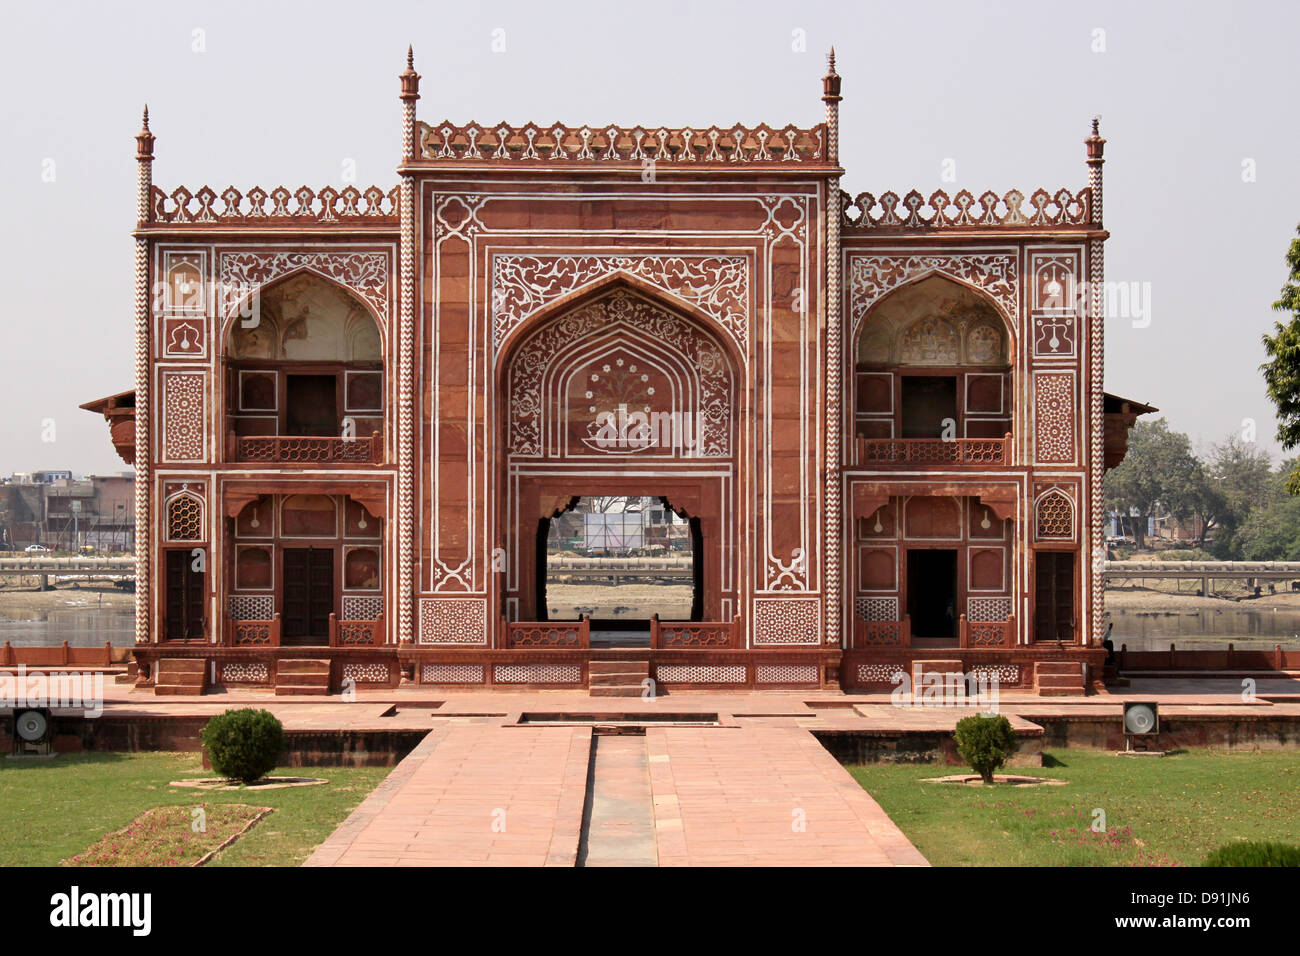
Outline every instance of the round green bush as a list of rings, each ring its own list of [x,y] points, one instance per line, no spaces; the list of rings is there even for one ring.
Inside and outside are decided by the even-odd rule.
[[[981,777],[985,784],[994,783],[993,775],[1017,749],[1016,735],[1008,719],[1003,715],[986,716],[978,714],[958,720],[954,734],[958,753]]]
[[[1202,864],[1207,867],[1300,867],[1300,846],[1277,842],[1255,841],[1244,841],[1227,844],[1211,852]]]
[[[284,746],[284,736],[281,722],[268,711],[247,708],[227,711],[210,719],[201,731],[201,742],[208,754],[215,771],[226,778],[250,783],[261,778],[276,766]]]

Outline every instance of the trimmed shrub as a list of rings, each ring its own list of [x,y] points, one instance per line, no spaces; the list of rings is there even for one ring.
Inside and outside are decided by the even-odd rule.
[[[1205,859],[1203,866],[1210,867],[1300,867],[1300,846],[1277,842],[1255,841],[1244,841],[1227,844],[1211,852]]]
[[[246,708],[226,711],[210,719],[201,731],[201,741],[210,758],[214,770],[224,777],[249,784],[262,777],[276,766],[284,746],[284,736],[281,722],[268,711]]]
[[[980,775],[984,783],[992,785],[994,772],[1005,764],[1006,760],[1016,752],[1017,746],[1016,736],[1008,719],[1003,715],[986,716],[978,714],[961,719],[956,725],[954,737],[959,755]]]

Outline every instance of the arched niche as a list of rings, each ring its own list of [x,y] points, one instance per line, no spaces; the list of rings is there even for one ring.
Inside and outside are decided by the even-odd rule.
[[[347,289],[310,271],[302,271],[273,282],[247,301],[245,313],[229,320],[223,354],[227,375],[225,380],[228,429],[237,436],[307,436],[355,438],[366,444],[382,428],[384,407],[383,340],[380,327],[369,308]],[[296,448],[286,457],[278,453],[278,447],[264,440],[235,442],[231,450],[236,458],[266,461],[295,460]],[[343,449],[339,460],[370,461],[370,445]]]
[[[982,293],[958,281],[935,274],[900,287],[874,305],[864,319],[855,344],[855,434],[867,439],[903,439],[1000,438],[1011,430],[1013,393],[1011,378],[1015,340],[1009,323],[996,304]]]

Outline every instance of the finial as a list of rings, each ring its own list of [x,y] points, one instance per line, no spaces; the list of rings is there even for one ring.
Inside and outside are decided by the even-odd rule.
[[[1106,140],[1100,136],[1099,129],[1100,115],[1093,117],[1091,125],[1091,134],[1085,141],[1089,163],[1099,163],[1104,161],[1104,147]]]
[[[135,138],[137,139],[137,160],[146,161],[152,160],[155,137],[150,131],[148,109],[147,104],[143,108],[142,121],[142,128]]]
[[[837,73],[835,67],[835,52],[833,46],[828,56],[828,73],[823,77],[824,89],[823,101],[829,104],[838,103],[840,99],[841,78]]]
[[[401,93],[400,98],[406,101],[413,102],[419,98],[419,81],[421,77],[414,69],[413,46],[408,45],[408,51],[405,71],[400,75],[401,85]]]

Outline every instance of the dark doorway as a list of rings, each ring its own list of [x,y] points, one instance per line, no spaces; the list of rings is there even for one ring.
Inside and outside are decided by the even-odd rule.
[[[332,375],[313,375],[291,374],[286,376],[286,434],[308,436],[337,436],[340,430],[337,410],[336,377]]]
[[[309,645],[327,643],[329,635],[329,617],[334,611],[334,550],[329,548],[288,548],[283,551],[283,578],[282,639],[286,644]]]
[[[170,549],[166,552],[165,575],[166,605],[165,629],[167,640],[198,640],[204,638],[203,627],[205,600],[204,588],[205,576],[204,571],[195,569],[196,554],[190,549]]]
[[[907,551],[907,608],[910,618],[912,636],[924,638],[955,638],[957,634],[957,551],[942,549],[915,549]]]
[[[902,380],[901,425],[902,439],[939,439],[944,437],[946,425],[951,422],[951,436],[956,438],[957,404],[957,381],[955,376],[904,376]]]
[[[1034,640],[1039,641],[1054,641],[1073,642],[1075,637],[1076,616],[1074,606],[1074,553],[1062,551],[1038,551],[1035,557],[1035,619]]]

